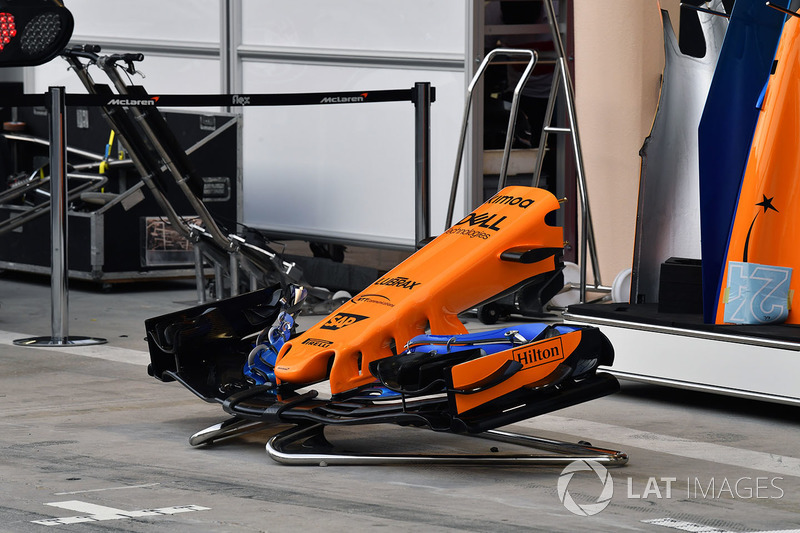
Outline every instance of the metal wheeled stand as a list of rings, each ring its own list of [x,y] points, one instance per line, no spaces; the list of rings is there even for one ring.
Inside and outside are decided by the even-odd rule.
[[[248,276],[250,290],[257,286],[261,277],[277,276],[291,282],[297,282],[301,273],[294,264],[280,260],[274,252],[249,244],[234,234],[227,234],[216,222],[194,189],[197,185],[194,169],[158,110],[141,108],[137,105],[102,107],[106,118],[119,137],[147,188],[173,228],[195,247],[195,272],[199,303],[205,303],[204,283],[205,279],[204,265],[206,261],[213,266],[217,300],[223,299],[226,277],[230,296],[238,296],[240,289],[240,270]],[[143,59],[141,54],[114,54],[107,56],[99,56],[100,47],[88,45],[67,50],[63,54],[90,94],[112,97],[114,93],[109,86],[95,83],[88,71],[89,65],[97,65],[108,77],[119,95],[134,96],[146,101],[148,96],[142,88],[126,84],[118,70],[123,62],[129,75],[135,73],[134,63]],[[191,223],[180,216],[164,192],[167,180],[174,182],[202,222],[202,226]]]
[[[475,436],[481,438],[534,449],[549,453],[431,454],[371,454],[329,450],[330,444],[324,436],[325,424],[293,427],[272,437],[266,445],[267,454],[277,462],[289,465],[372,465],[417,464],[480,465],[546,466],[564,466],[576,460],[590,460],[609,466],[623,466],[628,460],[626,453],[594,447],[587,443],[573,443],[547,439],[498,430],[490,430]],[[294,451],[289,448],[294,444],[301,444],[302,451]],[[313,445],[323,449],[313,452]]]
[[[98,46],[86,45],[69,49],[63,54],[90,93],[108,98],[102,108],[107,118],[123,142],[143,180],[175,230],[192,243],[196,250],[194,259],[199,303],[206,303],[204,265],[211,264],[214,272],[214,300],[237,296],[245,286],[251,291],[278,281],[288,284],[299,283],[310,286],[302,277],[301,269],[294,263],[284,261],[261,240],[245,233],[245,237],[225,230],[215,221],[197,191],[203,186],[180,146],[154,103],[159,97],[151,97],[144,88],[131,83],[130,76],[137,73],[135,64],[143,59],[142,54],[129,53],[100,56]],[[370,92],[370,102],[411,101],[415,106],[415,146],[416,202],[415,239],[419,246],[430,234],[430,105],[435,95],[429,82],[421,82],[409,91],[389,90]],[[316,105],[329,102],[315,93],[286,95],[253,95],[241,99],[249,105]],[[166,183],[177,188],[203,225],[189,223],[178,215],[162,190]],[[239,97],[235,95],[177,95],[190,105],[217,105],[224,96],[226,105],[230,105],[230,97],[236,102]],[[111,86],[96,84],[87,71],[90,65],[97,65],[111,81]],[[314,299],[335,303],[329,291],[311,287],[308,291]],[[334,95],[333,102],[348,103],[346,99],[338,102],[338,95]],[[127,79],[119,72],[123,67],[128,75]],[[118,94],[124,98],[113,98]]]
[[[577,443],[543,438],[495,429],[471,436],[534,450],[536,453],[507,452],[438,454],[404,453],[371,453],[336,450],[325,436],[326,424],[319,423],[299,425],[284,430],[271,437],[266,445],[266,452],[270,458],[281,464],[309,466],[423,464],[532,466],[564,466],[576,460],[590,460],[608,466],[622,466],[628,462],[628,455],[619,451],[596,447],[584,441]],[[209,445],[216,442],[278,427],[273,423],[248,420],[234,417],[196,433],[189,439],[192,446]]]
[[[257,432],[273,432],[266,445],[267,455],[278,463],[290,465],[364,465],[419,464],[549,466],[565,465],[577,460],[593,461],[610,466],[621,466],[627,463],[628,455],[620,451],[594,446],[584,440],[577,443],[543,438],[497,429],[538,415],[613,393],[619,389],[618,380],[605,373],[586,375],[579,382],[565,388],[553,383],[528,390],[524,400],[518,398],[469,413],[455,414],[448,406],[448,398],[430,388],[415,393],[375,399],[368,390],[342,397],[324,398],[315,390],[282,394],[271,383],[242,389],[227,396],[209,384],[203,368],[195,368],[192,373],[167,371],[161,377],[177,380],[207,402],[219,402],[231,418],[195,433],[188,439],[192,446],[208,445]],[[432,434],[479,438],[505,443],[513,447],[502,452],[493,446],[489,453],[395,453],[363,451],[367,438],[360,438],[361,451],[346,450],[333,444],[325,434],[327,428],[362,428],[367,425],[384,428],[391,425],[405,430],[428,430]],[[221,361],[208,361],[215,373],[224,366]],[[386,429],[373,429],[382,437],[387,437]],[[169,327],[166,322],[157,327]]]

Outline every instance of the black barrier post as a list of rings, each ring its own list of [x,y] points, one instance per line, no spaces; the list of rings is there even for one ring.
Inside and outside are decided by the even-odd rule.
[[[421,248],[426,240],[430,235],[430,174],[431,170],[430,155],[430,132],[431,84],[427,82],[417,82],[414,87],[413,100],[415,107],[415,243],[417,249]]]
[[[67,279],[68,275],[67,248],[67,154],[65,108],[65,87],[51,87],[48,92],[48,100],[50,147],[50,197],[51,229],[51,317],[52,335],[48,337],[34,337],[12,341],[15,345],[36,347],[90,345],[106,343],[106,339],[82,337],[68,337],[68,296]]]

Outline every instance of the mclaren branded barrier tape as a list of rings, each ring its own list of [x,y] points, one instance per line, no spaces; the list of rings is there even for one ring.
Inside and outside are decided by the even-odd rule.
[[[153,95],[140,99],[116,96],[112,97],[90,94],[66,94],[66,106],[99,106],[103,107],[126,106],[203,107],[320,105],[415,101],[415,90],[411,88],[368,91],[329,92],[319,93],[273,94],[173,94]],[[46,94],[3,94],[3,106],[44,106],[46,102]],[[431,101],[435,101],[435,88],[431,88]]]

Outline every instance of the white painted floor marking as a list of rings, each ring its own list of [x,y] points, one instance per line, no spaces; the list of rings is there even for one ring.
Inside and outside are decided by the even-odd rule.
[[[624,446],[631,446],[674,455],[716,463],[773,473],[785,476],[800,477],[800,458],[744,449],[704,442],[695,441],[675,436],[659,434],[591,421],[546,414],[518,423],[523,426],[536,429],[569,434],[591,442],[595,439]]]
[[[76,500],[67,500],[69,501],[47,503],[46,505],[57,507],[81,513],[84,513],[79,516],[35,520],[31,523],[49,526],[101,521],[156,516],[162,516],[195,511],[210,510],[210,508],[194,505],[186,505],[134,511],[128,511],[89,503]]]
[[[150,484],[135,485],[114,487],[91,489],[75,491],[53,493],[58,496],[80,494],[84,493],[101,492],[115,490],[120,490],[140,488],[145,488],[160,485],[160,483],[148,483]]]
[[[106,360],[115,362],[119,362],[146,366],[150,361],[149,352],[112,346],[105,344],[99,345],[83,346],[51,346],[41,347],[33,346],[25,347],[25,349],[38,350],[43,350],[51,352],[67,353]],[[50,332],[41,332],[37,335],[0,331],[0,345],[14,345],[12,341],[39,336],[49,336]]]
[[[695,533],[737,533],[732,531],[718,528],[710,526],[667,518],[655,519],[642,520],[643,523],[647,523],[655,525],[664,526],[673,529]],[[799,529],[790,529],[788,530],[779,530],[763,531],[747,532],[750,533],[800,533]]]

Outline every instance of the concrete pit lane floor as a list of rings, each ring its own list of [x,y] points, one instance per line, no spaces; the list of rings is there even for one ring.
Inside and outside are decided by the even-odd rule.
[[[192,281],[119,284],[104,292],[96,285],[70,281],[69,335],[107,338],[107,344],[88,347],[19,347],[13,340],[51,334],[50,284],[48,278],[4,272],[0,280],[0,531],[194,532],[397,531],[548,531],[735,532],[800,531],[800,408],[623,381],[620,393],[528,420],[502,429],[573,442],[586,440],[597,446],[625,451],[631,459],[625,467],[604,469],[581,463],[568,470],[563,467],[410,465],[376,466],[289,466],[276,463],[265,454],[265,443],[276,430],[261,431],[210,446],[193,448],[187,440],[192,433],[228,418],[218,405],[205,403],[177,383],[162,383],[147,375],[148,356],[143,320],[193,305],[197,295]],[[509,445],[417,429],[383,425],[334,429],[329,435],[337,444],[359,450],[457,453],[509,451]],[[470,317],[470,329],[487,329]],[[306,326],[323,317],[303,317]]]

